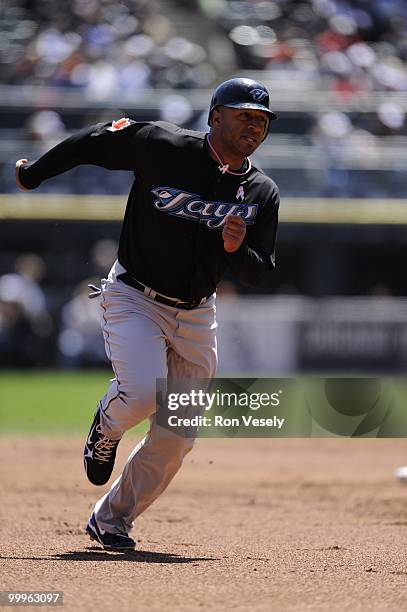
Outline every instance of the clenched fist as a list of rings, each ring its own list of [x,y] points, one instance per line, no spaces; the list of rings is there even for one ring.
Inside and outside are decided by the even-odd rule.
[[[19,174],[20,172],[20,166],[21,166],[28,162],[28,160],[26,159],[21,159],[16,162],[15,169],[16,183],[20,190],[27,190],[27,188],[22,185]]]
[[[230,253],[234,252],[239,249],[244,239],[246,232],[246,225],[243,219],[236,215],[231,215],[226,217],[226,220],[223,229],[222,233],[222,237],[224,242],[224,248],[226,252]]]

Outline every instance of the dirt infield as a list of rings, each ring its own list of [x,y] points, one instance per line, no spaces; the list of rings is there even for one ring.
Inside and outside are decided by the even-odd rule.
[[[77,439],[2,438],[1,442],[1,590],[64,590],[64,610],[136,610],[193,611],[197,610],[274,611],[394,611],[407,609],[407,488],[394,481],[392,471],[407,460],[407,440],[201,440],[166,493],[138,520],[133,534],[138,542],[138,551],[130,554],[106,553],[84,536],[83,527],[94,501],[105,488],[97,489],[85,481],[81,463],[82,440]],[[118,468],[135,443],[125,439],[119,448]]]

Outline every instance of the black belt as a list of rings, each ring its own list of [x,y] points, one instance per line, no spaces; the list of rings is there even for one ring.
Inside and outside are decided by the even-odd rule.
[[[117,279],[122,281],[126,284],[140,291],[155,301],[176,308],[189,310],[195,308],[208,298],[207,297],[190,301],[172,300],[152,290],[142,283],[138,281],[127,272],[118,275]]]

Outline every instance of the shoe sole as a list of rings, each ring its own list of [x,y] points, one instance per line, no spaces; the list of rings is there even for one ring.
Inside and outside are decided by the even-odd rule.
[[[102,542],[99,539],[97,535],[89,525],[86,526],[86,532],[92,541],[96,541],[97,542],[102,546],[104,550],[111,551],[115,551],[119,552],[124,551],[135,550],[135,544],[133,545],[121,546],[112,546],[106,545]]]
[[[86,459],[84,456],[84,470],[87,478],[89,482],[95,486],[102,486],[108,483],[109,479],[110,481],[111,474],[109,474],[107,478],[103,479],[98,479],[92,478],[89,474],[87,470],[87,466]]]

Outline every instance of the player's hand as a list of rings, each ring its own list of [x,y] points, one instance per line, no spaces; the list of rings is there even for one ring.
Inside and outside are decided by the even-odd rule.
[[[244,239],[246,232],[246,225],[243,219],[236,215],[231,215],[226,217],[226,220],[223,229],[222,233],[222,237],[224,242],[224,248],[226,252],[230,253],[234,252],[239,249]]]
[[[17,161],[15,165],[15,169],[16,183],[20,190],[25,190],[23,191],[29,190],[21,183],[20,178],[20,166],[24,165],[24,164],[28,163],[28,159],[21,159]]]

